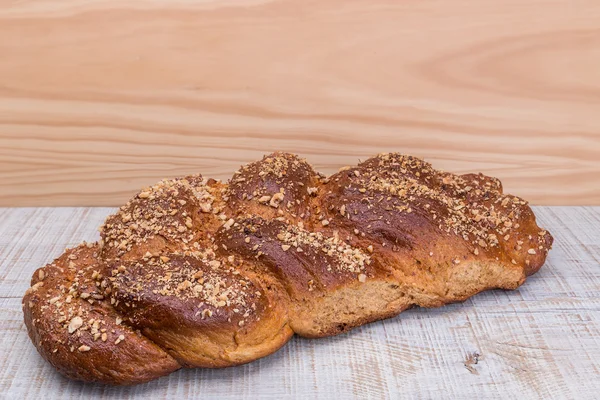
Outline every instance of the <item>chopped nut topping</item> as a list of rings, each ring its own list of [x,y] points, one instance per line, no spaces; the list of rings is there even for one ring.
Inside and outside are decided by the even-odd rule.
[[[275,208],[279,207],[280,202],[284,200],[284,194],[280,192],[273,194],[269,203],[270,206]]]
[[[261,203],[267,203],[271,200],[271,196],[267,195],[261,197],[257,200]]]
[[[336,262],[331,266],[340,271],[347,271],[357,273],[361,272],[371,261],[370,257],[358,249],[350,246],[340,239],[334,231],[334,237],[325,237],[321,232],[309,232],[300,229],[294,226],[289,226],[278,234],[278,239],[288,245],[300,248],[301,245],[304,249],[299,252],[304,252],[308,248],[316,249],[330,257],[334,258]]]
[[[230,229],[233,225],[234,224],[234,220],[231,218],[222,226],[226,229]]]
[[[91,348],[89,346],[83,345],[78,348],[78,351],[83,352],[87,352],[91,350]]]
[[[71,334],[78,330],[83,324],[83,321],[81,317],[77,316],[73,318],[72,319],[68,326],[68,330],[69,334]]]

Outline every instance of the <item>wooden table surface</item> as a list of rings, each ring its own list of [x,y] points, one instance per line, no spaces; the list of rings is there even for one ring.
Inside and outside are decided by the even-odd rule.
[[[222,399],[279,399],[292,397],[312,399],[389,398],[564,398],[593,399],[600,393],[600,225],[600,207],[535,207],[539,223],[555,236],[555,245],[545,266],[516,291],[492,291],[480,294],[462,304],[456,304],[433,310],[415,309],[404,312],[399,317],[361,327],[346,335],[318,340],[295,338],[277,353],[248,365],[220,370],[198,369],[180,371],[146,385],[116,388],[73,382],[63,378],[39,356],[27,335],[22,319],[21,298],[35,269],[61,254],[64,248],[97,238],[96,228],[113,209],[103,208],[44,208],[0,209],[0,399],[59,398],[86,399],[92,396],[119,399],[215,398]]]
[[[425,157],[437,167],[460,173],[479,171],[501,178],[506,189],[540,205],[600,205],[600,0],[0,0],[0,206],[120,206],[139,188],[165,177],[199,172],[213,178],[227,178],[240,165],[277,149],[301,154],[325,173],[387,150]]]

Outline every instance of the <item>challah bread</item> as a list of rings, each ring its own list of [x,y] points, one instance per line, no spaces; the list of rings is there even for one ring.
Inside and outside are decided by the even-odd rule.
[[[336,335],[366,323],[394,316],[411,306],[434,307],[466,299],[479,292],[492,288],[515,289],[542,266],[553,241],[551,234],[537,226],[533,212],[523,199],[503,194],[499,180],[479,174],[455,175],[438,171],[419,158],[385,153],[328,177],[316,173],[307,162],[289,153],[276,153],[241,168],[227,184],[196,175],[161,182],[140,192],[102,225],[100,242],[69,250],[55,262],[36,271],[23,301],[25,320],[31,338],[41,354],[66,376],[75,379],[120,384],[142,383],[183,367],[224,367],[246,363],[275,352],[295,333],[309,338]]]

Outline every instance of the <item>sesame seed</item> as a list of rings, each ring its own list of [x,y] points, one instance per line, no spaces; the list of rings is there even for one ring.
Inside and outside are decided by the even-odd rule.
[[[78,351],[83,352],[87,352],[91,350],[91,348],[89,346],[83,345],[78,348]]]
[[[536,250],[532,248],[528,250],[528,254],[534,255],[536,254]]]

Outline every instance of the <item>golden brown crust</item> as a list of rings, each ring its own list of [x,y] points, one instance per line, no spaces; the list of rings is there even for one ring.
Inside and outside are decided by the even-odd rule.
[[[353,167],[346,167],[328,178],[316,173],[307,162],[291,154],[275,153],[240,169],[227,185],[198,175],[164,181],[143,190],[102,225],[100,245],[83,246],[68,252],[48,267],[38,270],[24,299],[25,322],[40,353],[70,378],[120,384],[147,381],[182,367],[222,367],[246,363],[276,351],[295,333],[308,337],[331,336],[378,319],[389,318],[412,306],[433,307],[464,300],[481,291],[494,288],[515,289],[543,265],[553,240],[549,232],[538,227],[532,210],[524,199],[504,194],[499,180],[479,174],[456,175],[436,170],[423,160],[397,154],[381,154]]]
[[[286,153],[275,153],[264,157],[262,160],[243,166],[234,174],[229,183],[227,191],[228,205],[235,214],[260,215],[267,219],[296,220],[309,218],[311,214],[311,199],[316,193],[321,178],[306,161],[294,155]]]
[[[266,290],[252,274],[246,273],[242,261],[233,257],[217,258],[211,250],[203,253],[173,254],[147,258],[133,262],[115,263],[107,269],[114,307],[130,325],[140,330],[148,337],[165,349],[185,367],[221,367],[248,362],[270,353],[285,343],[293,333],[288,326],[287,309],[276,293]]]
[[[27,292],[23,300],[23,308],[29,335],[43,357],[69,378],[88,381],[97,381],[115,384],[130,384],[146,382],[170,373],[180,368],[179,364],[158,346],[122,321],[121,317],[109,304],[103,276],[99,274],[99,264],[96,254],[98,250],[98,245],[83,245],[67,252],[51,264],[36,271],[32,280],[32,286]]]

